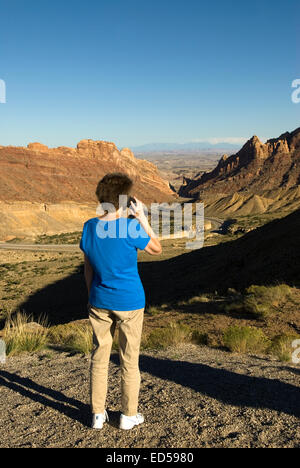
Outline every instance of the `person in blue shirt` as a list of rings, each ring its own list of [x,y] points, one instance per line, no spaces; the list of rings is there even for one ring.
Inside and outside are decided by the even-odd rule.
[[[144,212],[143,202],[131,197],[131,203],[126,203],[133,189],[133,182],[126,174],[120,173],[107,174],[99,183],[96,192],[103,214],[89,220],[84,224],[80,246],[84,254],[85,262],[84,271],[89,297],[88,311],[94,334],[94,349],[92,354],[91,375],[91,404],[93,415],[92,427],[101,430],[108,417],[105,407],[107,391],[108,367],[116,323],[119,322],[119,349],[121,368],[122,411],[120,421],[120,429],[129,429],[144,422],[144,416],[138,412],[138,399],[140,387],[139,354],[145,306],[145,292],[138,272],[137,257],[138,250],[144,250],[151,255],[159,255],[162,251],[161,245],[153,231]]]

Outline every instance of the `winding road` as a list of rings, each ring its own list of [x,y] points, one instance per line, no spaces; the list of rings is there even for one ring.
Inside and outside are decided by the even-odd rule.
[[[0,243],[0,250],[17,251],[37,251],[60,252],[79,252],[80,250],[79,245],[75,244],[24,244],[4,243]],[[212,225],[211,231],[223,233],[224,220],[219,218],[211,217],[206,217],[204,221],[210,221]]]

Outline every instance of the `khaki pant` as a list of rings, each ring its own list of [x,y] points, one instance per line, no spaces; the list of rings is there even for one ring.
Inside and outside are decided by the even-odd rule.
[[[91,402],[92,412],[98,414],[104,412],[107,393],[108,371],[110,357],[114,334],[117,322],[119,323],[119,350],[121,370],[122,413],[128,416],[136,415],[138,411],[138,399],[141,379],[139,368],[139,355],[144,315],[144,309],[128,311],[119,311],[99,309],[89,305],[89,317],[93,328],[94,336],[94,350],[92,355],[91,372]]]

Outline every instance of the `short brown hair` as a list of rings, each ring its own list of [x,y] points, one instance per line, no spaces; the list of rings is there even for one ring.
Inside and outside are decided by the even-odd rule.
[[[104,176],[99,182],[97,186],[96,195],[100,203],[109,203],[113,205],[117,211],[119,208],[119,195],[129,195],[133,185],[133,182],[131,178],[125,174],[116,172],[117,173],[110,173]]]

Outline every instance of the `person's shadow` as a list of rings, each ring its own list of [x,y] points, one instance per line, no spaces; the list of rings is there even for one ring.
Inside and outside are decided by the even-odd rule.
[[[184,387],[188,387],[210,398],[213,398],[227,405],[265,409],[268,409],[293,416],[300,417],[300,388],[277,380],[273,380],[263,377],[256,377],[244,375],[223,369],[214,368],[204,364],[155,358],[147,355],[140,355],[140,370],[161,379],[171,381]],[[111,360],[117,364],[119,363],[119,358],[117,354],[111,356]]]
[[[262,409],[268,409],[300,418],[300,408],[299,401],[300,393],[299,388],[287,383],[260,377],[256,377],[238,374],[224,369],[217,369],[203,364],[157,358],[146,355],[140,355],[140,366],[141,372],[147,373],[155,377],[173,382],[184,387],[188,387],[208,397],[213,398],[226,405]],[[1,369],[0,374],[0,384],[34,401],[51,408],[86,426],[90,425],[90,410],[89,406],[73,398],[67,397],[61,392],[42,386],[28,378],[24,378]],[[118,428],[118,417],[120,413],[116,411],[109,411],[111,425]],[[119,356],[114,352],[110,358],[114,364],[119,365]]]
[[[67,397],[61,392],[43,386],[35,382],[28,378],[21,377],[15,374],[2,370],[0,370],[0,385],[4,386],[35,402],[42,404],[43,406],[51,408],[67,416],[71,419],[78,421],[87,426],[90,413],[89,406],[73,398]]]

